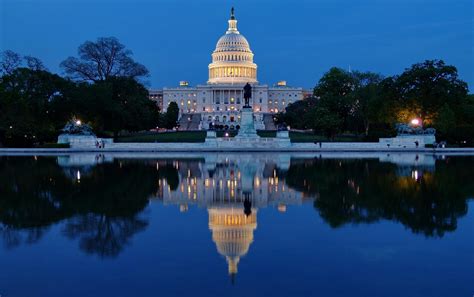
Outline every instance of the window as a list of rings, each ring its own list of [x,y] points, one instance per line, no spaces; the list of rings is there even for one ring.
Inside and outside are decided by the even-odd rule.
[[[201,108],[203,109],[203,112],[206,111],[205,108],[206,107]]]

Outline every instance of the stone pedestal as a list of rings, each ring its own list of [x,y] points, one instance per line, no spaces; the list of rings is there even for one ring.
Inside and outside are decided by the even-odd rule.
[[[71,148],[94,148],[96,147],[96,143],[99,139],[94,135],[84,135],[66,134],[62,134],[58,136],[58,140],[57,143],[62,144],[69,144]]]
[[[258,138],[257,132],[255,128],[253,116],[253,112],[251,107],[243,107],[241,113],[240,128],[238,134],[235,138]]]
[[[281,131],[277,131],[276,137],[280,139],[289,139],[289,131],[287,130],[283,130]]]
[[[217,146],[217,136],[215,131],[213,130],[208,130],[206,134],[205,143],[208,146]]]

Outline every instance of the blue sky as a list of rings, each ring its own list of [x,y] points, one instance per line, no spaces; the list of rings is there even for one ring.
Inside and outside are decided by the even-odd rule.
[[[427,59],[442,59],[458,68],[461,78],[469,83],[471,92],[474,87],[474,5],[472,0],[252,0],[201,0],[197,1],[141,0],[0,0],[0,50],[10,49],[25,55],[32,55],[42,59],[51,71],[60,73],[59,63],[67,57],[76,54],[78,46],[86,40],[93,40],[101,36],[115,36],[133,52],[136,60],[147,66],[151,74],[148,79],[150,87],[176,86],[179,80],[188,80],[192,85],[206,82],[208,65],[217,40],[226,30],[230,7],[235,6],[239,30],[249,41],[258,65],[258,80],[263,83],[272,84],[279,80],[287,80],[290,85],[312,88],[323,73],[333,66],[378,72],[384,75],[391,75],[399,73],[412,64]]]

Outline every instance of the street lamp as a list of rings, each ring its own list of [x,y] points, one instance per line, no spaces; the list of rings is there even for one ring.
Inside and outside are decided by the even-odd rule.
[[[414,126],[418,126],[421,125],[421,120],[419,118],[416,118],[412,119],[410,123]]]
[[[80,126],[82,124],[81,120],[76,120],[75,124],[78,126]]]

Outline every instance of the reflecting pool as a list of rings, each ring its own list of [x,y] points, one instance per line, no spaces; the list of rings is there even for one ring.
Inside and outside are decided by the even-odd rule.
[[[343,296],[474,296],[474,157],[425,154],[241,154],[225,153],[203,154],[83,154],[40,156],[0,156],[0,296]]]

